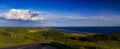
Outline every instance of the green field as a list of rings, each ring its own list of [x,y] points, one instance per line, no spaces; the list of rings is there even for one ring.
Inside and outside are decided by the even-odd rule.
[[[13,27],[12,28],[8,27],[9,28],[5,27],[7,28],[3,27],[5,28],[0,28],[0,48],[12,46],[22,45],[26,44],[37,43],[48,43],[50,45],[57,47],[59,49],[120,49],[120,35],[119,33],[103,34],[72,34],[68,33],[65,31],[55,30],[47,28],[31,28]]]

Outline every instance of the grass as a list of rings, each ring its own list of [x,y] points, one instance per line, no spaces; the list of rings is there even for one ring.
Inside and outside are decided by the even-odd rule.
[[[79,39],[79,37],[86,37],[91,35],[87,34],[71,34],[67,33],[64,31],[55,30],[46,28],[0,28],[0,48],[12,46],[22,45],[26,44],[37,43],[50,43],[48,44],[56,47],[59,49],[120,49],[120,42],[118,41],[108,41],[110,42],[102,41],[95,42],[85,41],[80,41],[76,39]],[[31,32],[30,34],[29,30],[33,30],[32,34]],[[35,31],[36,30],[38,31]]]

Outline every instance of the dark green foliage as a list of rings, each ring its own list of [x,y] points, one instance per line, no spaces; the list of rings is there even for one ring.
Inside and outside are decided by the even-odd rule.
[[[79,39],[77,40],[83,41],[87,41],[89,40],[85,37],[79,37]]]
[[[73,49],[65,44],[61,44],[56,42],[51,42],[50,45],[57,47],[59,49]]]
[[[53,38],[57,38],[63,36],[64,34],[58,31],[48,30],[50,31],[46,31],[41,35],[44,36],[46,38],[52,37]]]
[[[57,42],[51,42],[50,45],[57,47],[59,49],[96,49],[98,47],[91,46],[85,46],[73,44],[69,45],[69,46],[65,44],[61,44]],[[100,48],[98,48],[98,49],[99,49]]]
[[[85,37],[80,37],[79,40],[82,41],[93,41],[91,42],[100,41],[120,41],[120,33],[113,33],[109,34],[100,34],[92,35]]]
[[[71,40],[76,40],[78,38],[74,37],[70,37]]]

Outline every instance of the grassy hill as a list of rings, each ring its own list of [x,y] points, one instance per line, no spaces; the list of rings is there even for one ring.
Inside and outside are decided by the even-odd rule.
[[[1,48],[4,47],[14,46],[27,44],[36,43],[48,43],[50,45],[57,47],[59,49],[120,49],[120,35],[119,33],[109,34],[70,34],[64,31],[50,29],[48,28],[21,28],[23,27],[16,28],[18,27],[11,28],[7,27],[9,28],[5,27],[7,28],[0,28],[0,46]]]

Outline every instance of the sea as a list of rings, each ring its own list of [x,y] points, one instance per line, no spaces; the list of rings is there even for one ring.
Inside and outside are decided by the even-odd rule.
[[[61,30],[74,31],[78,31],[73,33],[82,33],[80,32],[85,33],[104,33],[102,34],[111,33],[120,33],[120,26],[118,27],[50,27],[53,29]]]

